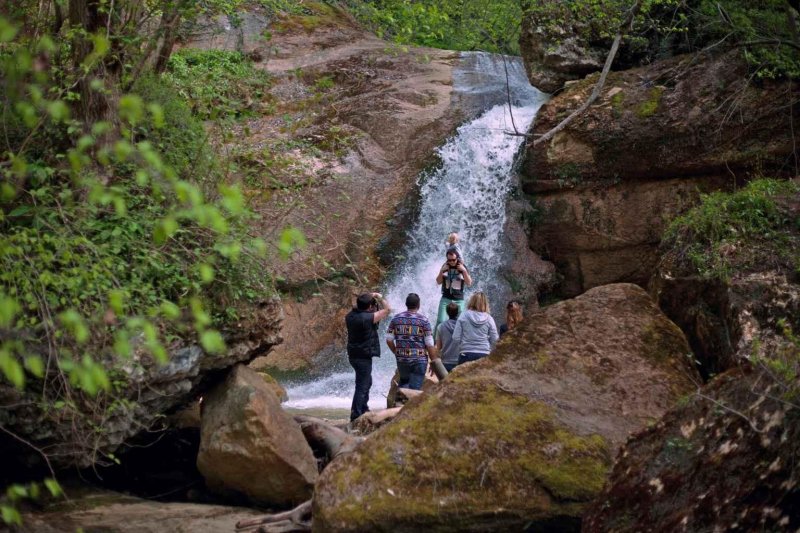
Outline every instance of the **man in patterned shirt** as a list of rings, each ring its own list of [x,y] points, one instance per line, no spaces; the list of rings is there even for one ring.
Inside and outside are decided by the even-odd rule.
[[[420,390],[423,384],[429,358],[434,360],[437,356],[433,340],[431,324],[423,314],[419,313],[420,303],[420,297],[414,293],[410,293],[406,299],[407,310],[394,316],[390,322],[387,332],[386,341],[389,348],[396,356],[399,375],[398,387]]]

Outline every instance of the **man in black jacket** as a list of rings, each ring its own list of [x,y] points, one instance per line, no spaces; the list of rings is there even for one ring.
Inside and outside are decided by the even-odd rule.
[[[356,372],[355,389],[351,410],[350,421],[354,420],[368,410],[369,393],[372,382],[372,357],[380,357],[380,344],[378,334],[378,323],[383,319],[388,316],[391,310],[388,304],[379,293],[363,293],[357,297],[356,306],[347,315],[345,319],[348,333],[347,351],[349,362]]]

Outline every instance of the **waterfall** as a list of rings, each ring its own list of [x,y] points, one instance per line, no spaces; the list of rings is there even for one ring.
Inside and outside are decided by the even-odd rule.
[[[493,309],[501,309],[506,291],[499,270],[504,261],[503,238],[508,195],[514,183],[513,172],[514,159],[525,137],[510,134],[516,130],[525,133],[547,96],[529,85],[520,60],[482,53],[464,53],[454,76],[454,93],[468,105],[483,111],[478,117],[460,126],[454,136],[438,149],[440,164],[434,170],[421,174],[418,179],[421,200],[418,220],[409,231],[408,242],[401,255],[405,258],[388,279],[383,292],[394,312],[404,311],[406,295],[410,292],[420,294],[422,311],[434,327],[441,290],[434,280],[444,261],[447,235],[455,230],[460,236],[464,260],[473,278],[473,286],[466,296],[477,290],[486,291]],[[289,408],[349,409],[354,387],[354,372],[348,366],[343,370],[309,383],[300,383],[287,386]],[[395,358],[385,345],[384,333],[389,323],[386,319],[380,325],[382,353],[373,363],[373,382],[369,404],[371,409],[385,408],[390,381],[396,368]],[[506,91],[507,69],[509,91]],[[511,113],[507,101],[510,95]]]

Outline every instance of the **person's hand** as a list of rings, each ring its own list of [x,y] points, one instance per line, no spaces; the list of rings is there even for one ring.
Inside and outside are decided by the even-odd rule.
[[[432,365],[429,364],[427,371],[427,376],[432,377],[434,376],[434,371]]]
[[[383,297],[382,294],[377,292],[373,292],[372,294],[373,298],[380,300],[384,298]]]

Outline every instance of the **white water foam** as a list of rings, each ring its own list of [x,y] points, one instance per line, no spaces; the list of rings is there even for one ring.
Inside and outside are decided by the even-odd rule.
[[[529,85],[518,58],[506,59],[505,67],[500,56],[472,52],[464,57],[473,66],[469,73],[454,76],[457,90],[463,93],[484,93],[488,101],[506,100],[505,85],[507,68],[512,102],[511,113],[507,104],[495,105],[473,120],[459,127],[455,136],[437,151],[442,162],[437,170],[421,175],[419,181],[421,202],[419,219],[409,235],[409,241],[401,256],[406,257],[388,281],[384,293],[394,312],[402,312],[407,293],[414,292],[421,296],[421,309],[434,327],[441,290],[434,280],[444,261],[446,236],[452,231],[459,232],[464,258],[475,283],[469,292],[479,290],[486,292],[493,307],[501,304],[503,281],[498,274],[504,256],[502,234],[506,219],[506,205],[513,182],[513,165],[515,157],[525,137],[513,134],[515,125],[518,132],[526,132],[547,96]],[[287,386],[289,401],[284,405],[294,409],[350,408],[354,386],[354,372],[348,367],[314,381]],[[369,404],[371,409],[384,409],[391,379],[396,369],[395,358],[385,345],[383,333],[388,325],[387,320],[380,324],[382,356],[374,360],[373,381]],[[479,86],[463,85],[477,82]]]

